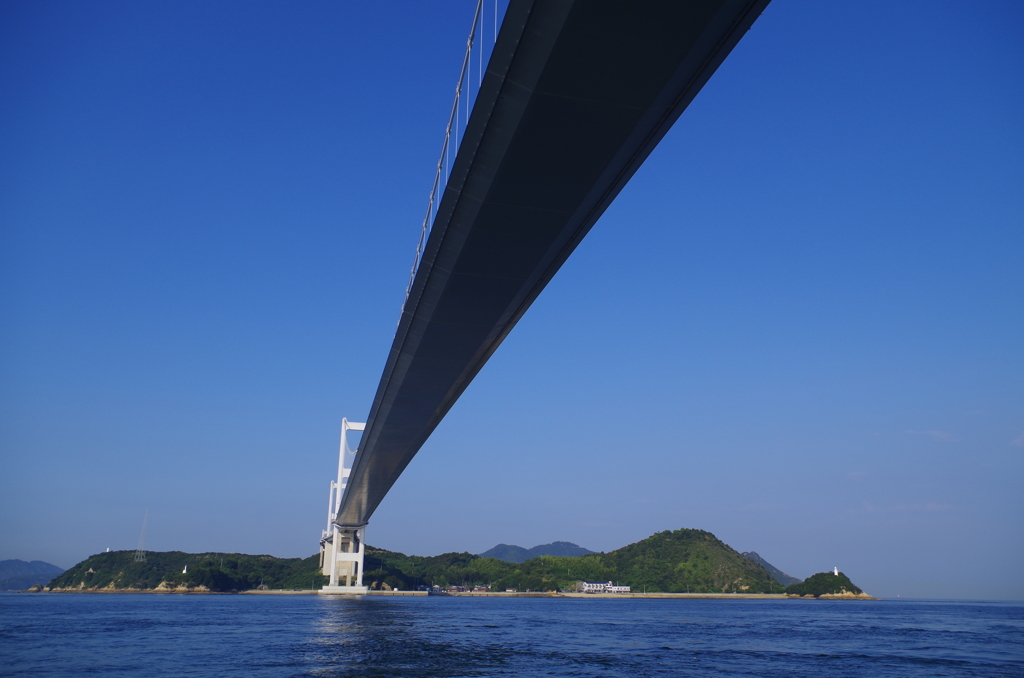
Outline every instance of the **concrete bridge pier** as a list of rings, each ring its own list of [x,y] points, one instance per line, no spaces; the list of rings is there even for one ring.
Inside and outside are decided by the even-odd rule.
[[[337,525],[333,525],[332,535],[321,542],[321,560],[323,574],[330,577],[329,584],[323,587],[320,592],[324,594],[365,594],[369,589],[363,585],[363,576],[365,547],[364,538],[365,526],[361,528],[343,528]]]

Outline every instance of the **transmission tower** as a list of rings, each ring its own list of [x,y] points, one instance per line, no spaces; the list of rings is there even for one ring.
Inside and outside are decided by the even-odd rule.
[[[145,537],[148,518],[148,509],[145,514],[139,540],[137,549],[134,558],[134,562],[143,562],[146,560],[145,545]]]

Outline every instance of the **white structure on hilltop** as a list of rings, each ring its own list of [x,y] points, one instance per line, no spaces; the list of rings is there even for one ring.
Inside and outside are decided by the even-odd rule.
[[[346,455],[356,455],[357,450],[349,450],[347,442],[347,431],[364,431],[365,423],[350,422],[346,418],[342,419],[337,481],[331,481],[328,508],[327,529],[323,531],[320,541],[320,563],[323,575],[330,577],[329,584],[322,588],[321,593],[340,593],[357,594],[366,593],[367,589],[363,584],[363,569],[365,548],[364,541],[365,525],[358,528],[350,528],[339,526],[335,521],[347,484],[351,469],[345,465]],[[343,576],[345,580],[344,584],[339,584]]]
[[[834,567],[834,575],[837,576],[839,575],[839,572],[837,567]]]

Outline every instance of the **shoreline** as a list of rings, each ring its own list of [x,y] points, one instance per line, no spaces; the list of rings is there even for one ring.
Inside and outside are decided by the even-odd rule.
[[[592,599],[705,599],[728,600],[879,600],[867,594],[824,594],[816,598],[810,595],[802,596],[780,593],[775,594],[753,593],[667,593],[663,592],[629,593],[560,593],[538,592],[508,593],[502,592],[457,592],[433,595],[446,595],[454,597],[536,597]]]
[[[513,598],[617,599],[624,600],[647,599],[667,599],[684,600],[688,599],[719,600],[880,600],[867,594],[824,594],[816,598],[810,595],[802,596],[781,593],[775,594],[753,593],[668,593],[658,592],[636,593],[607,593],[501,592],[454,592],[433,593],[425,591],[369,591],[364,594],[326,594],[318,590],[252,590],[227,592],[200,590],[166,589],[65,589],[46,591],[20,591],[16,593],[124,594],[195,595],[317,595],[340,596],[449,597],[483,598],[488,597]]]

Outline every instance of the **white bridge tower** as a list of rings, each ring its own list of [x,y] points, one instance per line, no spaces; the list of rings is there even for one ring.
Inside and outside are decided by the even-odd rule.
[[[356,451],[348,449],[347,436],[348,431],[364,431],[365,423],[350,422],[342,418],[337,481],[331,481],[328,507],[327,528],[322,533],[320,541],[320,562],[323,574],[330,577],[329,584],[323,587],[320,592],[332,594],[366,594],[368,590],[363,584],[363,570],[365,546],[364,541],[365,526],[354,528],[341,527],[335,522],[347,484],[351,465],[346,465],[346,457],[354,455]]]

